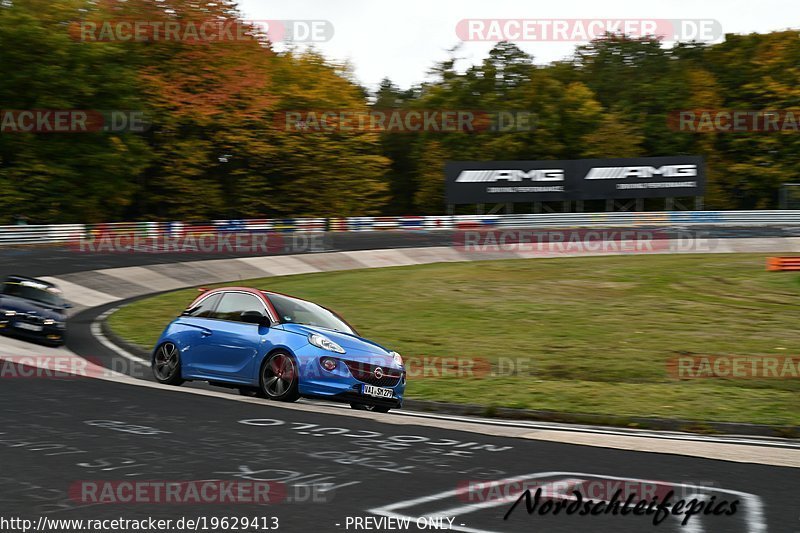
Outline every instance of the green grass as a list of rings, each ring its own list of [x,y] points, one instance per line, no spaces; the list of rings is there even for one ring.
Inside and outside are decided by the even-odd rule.
[[[686,353],[705,355],[797,355],[800,350],[800,279],[797,274],[765,272],[763,255],[721,254],[567,258],[453,263],[312,274],[252,280],[244,284],[300,296],[336,309],[365,335],[407,356],[480,357],[498,362],[500,358],[527,358],[530,369],[520,374],[465,378],[423,378],[409,380],[408,398],[609,415],[800,425],[800,379],[714,379],[678,381],[669,377],[665,364],[669,358]],[[109,318],[110,327],[119,335],[144,346],[152,347],[166,323],[177,315],[197,293],[193,288],[142,300],[121,309]]]

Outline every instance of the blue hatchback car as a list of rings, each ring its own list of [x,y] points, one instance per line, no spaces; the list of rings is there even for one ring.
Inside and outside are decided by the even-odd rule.
[[[401,407],[406,383],[406,372],[400,355],[358,335],[354,328],[332,311],[309,301],[273,292],[243,287],[226,287],[212,290],[201,289],[201,293],[182,314],[167,326],[154,348],[151,360],[154,376],[160,383],[178,385],[187,380],[207,381],[213,385],[239,389],[242,394],[290,402],[302,397],[319,398],[350,403],[352,408],[382,412]]]

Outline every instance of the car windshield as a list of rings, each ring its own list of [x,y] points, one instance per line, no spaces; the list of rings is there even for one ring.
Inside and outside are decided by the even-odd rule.
[[[321,327],[333,330],[354,334],[355,333],[349,325],[330,311],[316,304],[306,301],[282,295],[271,293],[265,293],[273,305],[282,321],[288,323],[294,323]]]
[[[38,302],[39,303],[54,307],[63,307],[63,302],[56,289],[43,284],[31,281],[26,281],[9,281],[4,283],[2,289],[2,294],[21,298]]]

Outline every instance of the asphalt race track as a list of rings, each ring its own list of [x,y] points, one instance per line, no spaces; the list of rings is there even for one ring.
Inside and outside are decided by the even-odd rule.
[[[108,268],[150,265],[186,261],[248,257],[247,253],[136,253],[81,252],[64,246],[36,246],[3,247],[0,251],[0,276],[18,273],[34,276],[48,276]],[[380,248],[393,248],[449,246],[454,242],[454,231],[438,230],[434,231],[392,231],[330,232],[318,233],[321,237],[318,248],[310,252],[370,250]],[[699,231],[708,237],[720,239],[750,237],[800,237],[800,228],[775,226],[763,227],[723,227],[694,225],[690,227],[647,227],[663,233],[655,233],[654,238],[668,237],[675,232]],[[310,250],[292,250],[292,234],[287,234],[285,241],[287,249],[283,251],[276,250],[275,255],[306,252]],[[305,244],[302,234],[298,234],[298,248]],[[537,231],[546,231],[551,228],[538,228]]]
[[[600,531],[643,531],[653,527],[649,517],[634,516],[568,517],[529,517],[522,506],[506,522],[502,519],[510,503],[469,510],[471,502],[446,494],[468,481],[488,481],[553,472],[546,480],[615,476],[705,487],[696,492],[721,499],[744,499],[721,490],[757,495],[757,500],[745,500],[735,515],[693,517],[695,531],[766,531],[757,524],[764,522],[774,531],[792,531],[797,525],[796,506],[797,470],[684,457],[485,436],[413,425],[397,427],[375,420],[291,411],[266,405],[242,403],[88,379],[6,379],[0,393],[2,420],[0,496],[4,508],[24,517],[83,518],[213,516],[277,516],[283,531],[342,531],[348,517],[369,516],[369,511],[409,502],[394,511],[414,515],[450,515],[462,530],[501,531]],[[74,491],[76,482],[163,480],[174,482],[212,479],[282,482],[276,502],[270,505],[156,504],[127,503],[87,505]],[[681,530],[677,519],[668,519],[658,527],[664,531]],[[432,497],[431,501],[412,503],[422,497]]]
[[[52,519],[182,519],[198,521],[171,526],[171,531],[275,531],[297,532],[455,530],[469,532],[538,531],[650,531],[723,532],[800,531],[798,442],[780,439],[733,442],[626,437],[624,445],[595,432],[591,445],[565,442],[591,433],[580,428],[548,430],[431,419],[398,413],[374,414],[305,401],[286,406],[206,386],[162,387],[150,382],[148,369],[99,341],[91,327],[98,316],[125,301],[83,310],[70,319],[67,348],[51,349],[3,337],[0,344],[6,351],[41,355],[80,354],[98,365],[136,378],[107,374],[100,378],[52,375],[15,363],[3,362],[0,395],[0,516],[27,519],[40,531],[77,531],[80,527],[53,523]],[[524,501],[504,520],[519,494],[519,486],[539,488],[559,502],[575,490],[602,502],[618,489],[637,496],[634,502],[674,492],[673,499],[737,506],[732,514],[699,513],[681,525],[684,515],[667,517],[656,527],[652,515],[527,514]],[[97,256],[38,249],[1,255],[0,270],[50,276],[112,266],[166,262],[155,256]],[[122,487],[193,487],[204,483],[267,487],[270,491],[260,503],[221,503],[213,499],[155,502],[151,491],[125,501]],[[450,241],[448,235],[420,234],[387,244],[385,234],[354,234],[332,243],[333,249],[443,245]],[[21,531],[18,525],[0,523],[0,531]],[[247,517],[245,521],[211,522],[222,518]]]

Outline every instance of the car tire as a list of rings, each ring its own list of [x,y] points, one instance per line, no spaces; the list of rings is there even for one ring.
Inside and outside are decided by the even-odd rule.
[[[180,354],[178,348],[172,342],[164,342],[156,351],[153,358],[152,368],[154,377],[159,383],[176,386],[181,385],[184,381],[181,376],[181,371]]]
[[[260,374],[260,390],[268,399],[287,402],[293,402],[299,399],[299,370],[296,361],[292,355],[285,351],[276,351],[267,358],[262,366]]]
[[[355,410],[362,410],[381,413],[388,413],[391,408],[386,406],[382,406],[369,404],[354,403],[350,403],[351,408]]]

